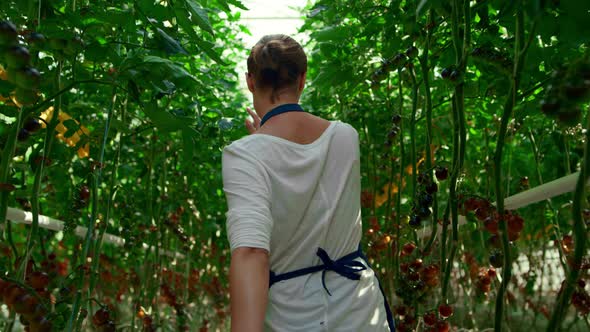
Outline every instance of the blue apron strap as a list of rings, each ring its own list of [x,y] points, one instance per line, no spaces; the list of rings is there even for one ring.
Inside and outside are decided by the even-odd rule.
[[[260,126],[263,126],[266,121],[267,121],[274,116],[284,113],[293,111],[302,112],[304,111],[301,105],[294,103],[296,104],[284,104],[277,107],[266,113],[261,120]]]

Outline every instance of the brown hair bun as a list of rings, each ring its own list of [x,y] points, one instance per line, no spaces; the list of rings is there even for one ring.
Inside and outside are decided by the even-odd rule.
[[[282,34],[264,36],[252,49],[247,61],[248,71],[254,78],[258,89],[272,89],[271,100],[273,103],[283,89],[297,89],[297,85],[300,75],[307,71],[307,58],[303,49],[300,44],[290,37]]]

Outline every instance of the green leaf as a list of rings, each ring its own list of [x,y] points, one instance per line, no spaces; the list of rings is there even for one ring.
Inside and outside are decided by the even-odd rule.
[[[217,52],[213,48],[214,44],[204,40],[197,35],[188,16],[188,12],[177,4],[175,4],[174,10],[177,18],[177,22],[184,31],[189,35],[191,42],[195,43],[208,56],[216,62],[222,65],[227,65],[227,63],[223,61]]]
[[[186,3],[191,14],[190,18],[192,22],[198,25],[199,27],[208,32],[212,35],[214,35],[214,33],[206,11],[198,4],[192,0],[186,0]]]
[[[147,103],[143,108],[144,112],[150,119],[158,129],[164,132],[172,132],[180,130],[193,130],[189,125],[193,119],[186,117],[178,117],[162,109],[158,106],[157,102],[153,101],[154,102]]]
[[[227,63],[223,61],[218,53],[213,49],[214,45],[213,43],[205,40],[199,39],[195,41],[198,47],[202,50],[212,59],[216,62],[222,65],[227,65]]]
[[[312,37],[318,42],[325,41],[342,41],[346,39],[348,34],[347,33],[348,29],[342,27],[336,26],[330,26],[314,33],[312,33]]]
[[[239,0],[229,0],[228,2],[234,6],[240,9],[245,10],[250,10]]]
[[[176,54],[181,54],[188,55],[188,52],[181,46],[179,42],[167,34],[166,32],[159,28],[155,31],[157,32],[156,39],[159,43],[160,48],[164,50],[167,53],[171,55]]]
[[[433,7],[439,8],[441,4],[441,0],[421,0],[416,9],[416,16],[421,16],[427,10]]]

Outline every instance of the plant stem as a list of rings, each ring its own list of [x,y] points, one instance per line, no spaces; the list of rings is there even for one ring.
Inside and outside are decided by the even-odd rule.
[[[427,127],[426,136],[425,151],[426,157],[425,161],[426,165],[426,169],[431,170],[432,168],[432,153],[431,149],[432,141],[432,99],[430,85],[430,77],[428,61],[428,55],[430,48],[432,29],[428,29],[427,32],[426,42],[422,58],[419,59],[422,71],[425,95],[426,111],[426,123]],[[438,220],[438,202],[437,195],[433,194],[433,207],[431,223],[431,233],[428,241],[424,247],[424,252],[428,253],[430,251],[436,237],[438,229],[437,218]],[[429,27],[434,21],[433,10],[429,9]]]
[[[402,196],[403,176],[405,160],[404,153],[404,143],[403,126],[404,122],[403,115],[403,89],[401,75],[401,69],[398,69],[398,89],[399,113],[401,120],[399,126],[399,167],[398,190],[396,205],[396,239],[394,255],[394,274],[396,278],[395,286],[398,287],[399,283],[397,279],[400,274],[400,264],[399,257],[401,237],[401,202]]]
[[[520,76],[524,60],[529,43],[524,46],[524,15],[523,10],[519,8],[516,13],[516,26],[514,54],[514,63],[513,78],[507,99],[503,110],[494,159],[494,166],[495,188],[497,211],[500,218],[499,225],[501,236],[504,260],[503,264],[502,281],[497,294],[495,306],[495,313],[494,330],[498,332],[502,330],[502,326],[504,306],[504,295],[511,279],[512,271],[512,263],[506,223],[504,219],[504,202],[502,166],[503,151],[508,124],[517,99]],[[532,35],[534,31],[529,31]]]
[[[569,272],[561,293],[556,301],[556,305],[550,320],[547,331],[557,331],[564,319],[564,315],[569,307],[573,291],[579,277],[582,263],[586,248],[587,235],[585,222],[582,216],[582,210],[586,201],[586,184],[588,180],[588,168],[590,165],[590,117],[587,117],[586,129],[584,133],[585,137],[584,157],[582,162],[580,174],[576,186],[573,203],[572,212],[574,235],[574,251]]]
[[[416,128],[416,118],[418,99],[418,85],[416,81],[416,77],[414,72],[413,67],[408,68],[410,75],[412,83],[412,110],[410,124],[410,154],[412,170],[412,200],[416,203],[417,189],[417,167],[416,144],[415,134]]]
[[[113,200],[116,193],[115,187],[122,145],[121,142],[121,134],[119,133],[119,139],[118,146],[113,163],[111,178],[110,180],[108,193],[109,193],[105,216],[103,221],[104,223],[100,229],[99,234],[94,245],[94,256],[92,262],[92,267],[91,271],[93,272],[90,281],[89,292],[92,293],[96,284],[97,277],[100,269],[99,263],[103,237],[108,227]],[[117,95],[116,88],[113,88],[111,103],[107,116],[104,131],[103,144],[102,142],[98,170],[102,173],[101,169],[105,166],[103,165],[104,159],[104,154],[111,123],[115,108]]]
[[[0,163],[0,183],[4,184],[9,182],[9,178],[12,160],[15,152],[18,134],[23,122],[23,109],[21,108],[17,115],[16,121],[13,123],[12,130],[9,132],[7,140],[3,150]],[[0,224],[2,224],[5,233],[3,238],[8,238],[11,236],[6,233],[9,229],[7,226],[8,222],[6,218],[7,213],[8,201],[11,193],[7,191],[0,191]]]

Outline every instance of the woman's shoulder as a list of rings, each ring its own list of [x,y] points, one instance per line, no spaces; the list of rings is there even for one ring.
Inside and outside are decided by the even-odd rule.
[[[250,134],[232,142],[224,148],[224,151],[228,151],[246,153],[252,155],[256,155],[263,152],[267,148],[269,143],[276,142],[280,146],[312,147],[316,144],[297,144],[292,142],[288,142],[284,139],[270,135],[264,134]],[[321,138],[334,134],[339,135],[349,136],[354,138],[358,138],[358,132],[351,124],[338,120],[330,120],[329,132],[325,133],[328,135],[323,134]]]

